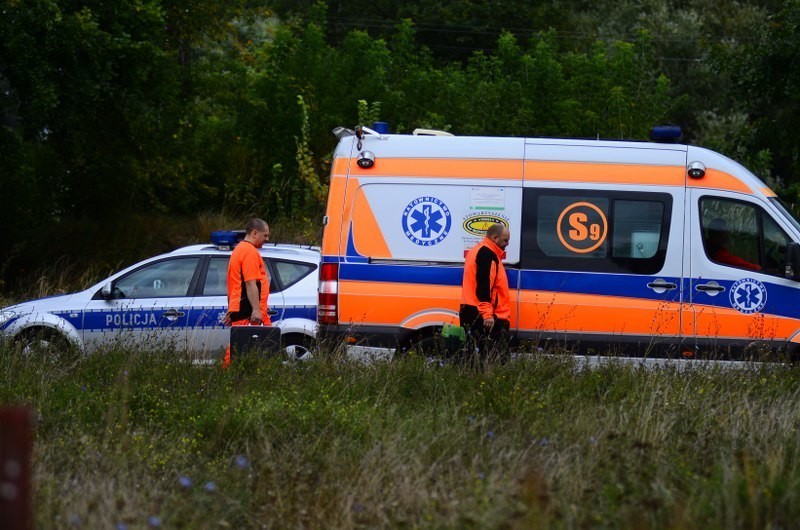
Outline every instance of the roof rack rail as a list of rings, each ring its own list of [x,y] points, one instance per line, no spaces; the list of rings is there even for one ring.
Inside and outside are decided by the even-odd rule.
[[[413,130],[412,134],[415,136],[454,136],[453,134],[442,130],[430,129],[418,128]]]

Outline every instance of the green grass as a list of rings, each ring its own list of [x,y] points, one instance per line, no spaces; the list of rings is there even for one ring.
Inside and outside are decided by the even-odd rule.
[[[711,368],[645,369],[615,364],[595,370],[579,368],[570,358],[542,357],[477,372],[451,365],[439,366],[417,357],[367,366],[334,358],[292,365],[273,361],[236,363],[230,370],[187,364],[176,353],[111,350],[63,366],[36,355],[25,358],[9,347],[0,350],[0,404],[27,403],[39,417],[35,435],[34,498],[37,528],[113,528],[122,521],[131,529],[148,528],[148,518],[158,516],[164,528],[788,528],[800,521],[800,479],[798,433],[800,422],[800,379],[796,368],[763,367],[730,371]]]

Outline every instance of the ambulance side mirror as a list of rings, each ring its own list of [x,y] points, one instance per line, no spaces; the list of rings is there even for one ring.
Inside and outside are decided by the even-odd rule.
[[[785,270],[785,277],[794,280],[800,280],[800,245],[796,242],[789,242],[787,246]]]

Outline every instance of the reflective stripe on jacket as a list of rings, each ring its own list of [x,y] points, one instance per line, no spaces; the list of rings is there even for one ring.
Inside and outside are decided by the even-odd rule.
[[[510,307],[508,281],[505,269],[502,262],[507,254],[492,241],[486,237],[467,253],[463,278],[461,304],[476,306],[484,320],[493,317],[510,320]]]

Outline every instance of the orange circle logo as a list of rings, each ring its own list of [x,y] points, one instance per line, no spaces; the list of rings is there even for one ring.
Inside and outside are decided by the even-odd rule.
[[[557,222],[557,234],[562,244],[568,249],[573,252],[582,254],[592,252],[601,246],[607,237],[607,219],[602,210],[595,205],[587,202],[577,202],[569,205],[561,213]]]

